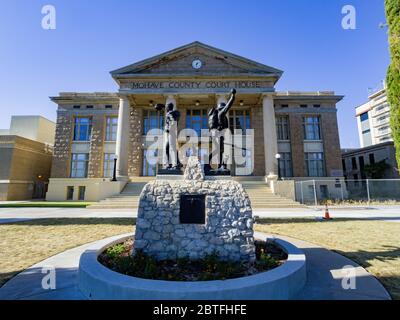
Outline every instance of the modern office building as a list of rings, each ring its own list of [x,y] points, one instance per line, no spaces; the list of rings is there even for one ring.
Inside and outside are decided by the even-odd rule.
[[[127,183],[143,180],[156,174],[156,166],[147,162],[148,144],[144,138],[151,129],[163,129],[164,115],[154,109],[156,103],[174,102],[181,115],[178,127],[179,131],[189,128],[199,132],[207,127],[207,115],[209,108],[227,100],[231,88],[237,88],[236,102],[229,113],[229,129],[253,129],[255,145],[253,154],[246,154],[246,163],[241,165],[254,168],[245,175],[273,181],[278,176],[286,180],[335,179],[343,178],[336,105],[343,97],[330,91],[302,92],[293,91],[276,92],[275,87],[283,72],[277,69],[198,42],[195,42],[110,72],[118,86],[118,91],[111,93],[89,93],[65,92],[51,98],[57,105],[57,122],[52,170],[47,200],[90,200],[95,201],[119,194]],[[243,175],[243,171],[236,165],[229,165],[233,176]],[[115,156],[118,182],[111,181]],[[199,154],[205,154],[202,146],[198,145]]]
[[[390,106],[387,100],[386,89],[385,87],[372,94],[368,98],[368,102],[356,108],[356,114],[359,136],[361,148],[373,145],[380,144],[384,142],[392,141],[390,125]]]

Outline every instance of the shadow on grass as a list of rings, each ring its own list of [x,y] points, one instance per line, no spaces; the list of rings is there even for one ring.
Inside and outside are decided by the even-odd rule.
[[[12,225],[23,226],[54,226],[77,225],[97,225],[101,224],[106,225],[127,226],[136,225],[136,218],[46,218],[44,219],[39,219],[18,221],[14,221],[4,224],[8,226]]]

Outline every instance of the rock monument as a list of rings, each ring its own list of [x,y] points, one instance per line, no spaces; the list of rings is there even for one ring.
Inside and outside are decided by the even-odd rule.
[[[203,169],[197,157],[189,157],[182,180],[157,180],[147,183],[141,193],[135,234],[134,251],[140,250],[160,260],[181,258],[198,259],[215,252],[222,260],[239,261],[247,262],[255,260],[255,248],[254,244],[252,211],[249,197],[240,183],[232,180],[205,180]]]

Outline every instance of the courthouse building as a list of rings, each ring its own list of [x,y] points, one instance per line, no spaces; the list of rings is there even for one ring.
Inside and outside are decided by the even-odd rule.
[[[179,130],[190,128],[197,132],[207,128],[207,116],[209,108],[226,100],[231,88],[237,88],[236,101],[229,113],[229,129],[254,129],[255,154],[246,154],[246,164],[255,168],[248,175],[274,180],[276,175],[284,180],[341,179],[343,175],[338,130],[336,105],[343,97],[329,91],[307,92],[276,92],[275,87],[283,72],[277,69],[198,42],[189,44],[111,72],[112,77],[118,85],[118,91],[113,93],[63,93],[51,98],[58,106],[54,153],[50,183],[47,198],[51,200],[99,200],[119,193],[129,181],[139,181],[155,175],[157,169],[146,161],[147,144],[144,138],[148,131],[155,128],[163,129],[164,117],[162,113],[155,111],[154,106],[158,103],[174,102],[181,115],[178,126]],[[116,182],[111,181],[114,165],[114,157],[117,157],[116,168],[118,178]],[[241,174],[235,165],[230,165],[232,176]]]

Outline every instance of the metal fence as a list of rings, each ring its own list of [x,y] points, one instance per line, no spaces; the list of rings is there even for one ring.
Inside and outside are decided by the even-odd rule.
[[[321,205],[330,202],[330,203],[363,202],[370,204],[372,202],[400,202],[400,179],[378,179],[352,180],[334,179],[332,180],[315,180],[299,181],[295,183],[296,200],[302,204],[311,205]]]

